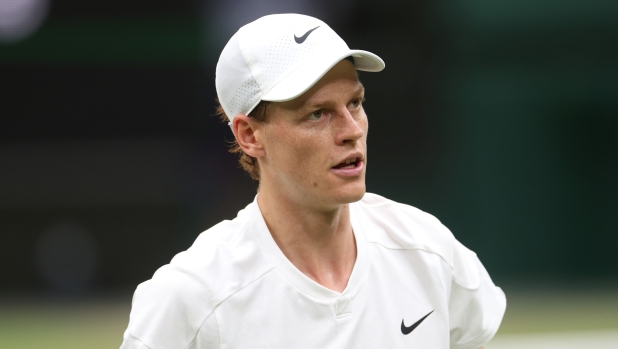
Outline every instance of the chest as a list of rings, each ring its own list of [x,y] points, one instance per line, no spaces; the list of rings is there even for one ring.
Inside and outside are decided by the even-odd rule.
[[[346,290],[339,298],[323,299],[309,295],[274,270],[259,281],[237,293],[218,307],[216,313],[222,348],[404,348],[447,349],[449,345],[448,296],[450,289],[450,273],[448,267],[436,256],[418,251],[377,251],[372,252],[370,266],[361,283],[353,290]]]

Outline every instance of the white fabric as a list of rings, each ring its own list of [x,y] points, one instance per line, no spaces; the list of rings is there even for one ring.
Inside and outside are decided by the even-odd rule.
[[[313,17],[296,14],[278,14],[263,17],[240,28],[223,49],[217,65],[215,82],[219,101],[230,120],[239,114],[249,114],[261,100],[280,102],[293,99],[299,96],[311,87],[339,61],[353,55],[356,68],[360,70],[377,72],[384,68],[384,62],[373,53],[357,50],[350,50],[346,43],[325,23]],[[302,41],[303,35],[313,29],[310,33]],[[295,38],[302,38],[299,44]]]
[[[151,279],[139,285],[135,293],[129,324],[121,349],[139,348],[160,349],[249,348],[371,348],[476,349],[488,342],[497,331],[506,307],[505,295],[495,286],[475,254],[460,244],[436,218],[413,207],[393,202],[377,195],[367,193],[361,201],[351,204],[351,219],[357,245],[357,259],[347,287],[341,294],[325,288],[301,273],[283,254],[269,233],[256,201],[250,204],[232,221],[224,221],[201,234],[190,249],[177,255],[169,264],[159,269]],[[410,326],[431,312],[426,319],[408,335],[402,334],[401,325]]]

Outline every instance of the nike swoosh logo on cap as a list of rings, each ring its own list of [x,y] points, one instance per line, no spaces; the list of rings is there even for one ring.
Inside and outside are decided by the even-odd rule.
[[[433,309],[432,311],[420,319],[415,323],[408,327],[407,328],[404,324],[404,320],[402,318],[401,328],[401,332],[405,335],[409,334],[410,333],[417,327],[432,313],[433,313]]]
[[[314,28],[308,31],[303,35],[300,37],[296,37],[298,36],[294,35],[294,40],[295,38],[296,43],[301,44],[306,40],[310,33],[319,28],[319,26]]]

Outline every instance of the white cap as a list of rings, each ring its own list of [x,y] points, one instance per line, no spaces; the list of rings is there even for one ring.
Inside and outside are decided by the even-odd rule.
[[[357,70],[376,72],[383,70],[385,65],[381,58],[370,52],[359,50],[351,50],[343,40],[325,23],[313,17],[297,14],[277,14],[262,17],[240,28],[232,37],[223,50],[216,67],[216,88],[219,101],[230,121],[238,114],[248,114],[258,105],[261,100],[277,102],[292,100],[307,91],[318,81],[336,64],[347,57],[352,56]]]

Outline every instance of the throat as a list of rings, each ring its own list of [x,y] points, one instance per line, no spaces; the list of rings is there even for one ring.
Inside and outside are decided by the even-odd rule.
[[[345,244],[324,249],[311,251],[304,251],[298,254],[290,253],[292,251],[283,251],[286,256],[298,270],[317,283],[331,290],[341,293],[346,289],[357,258],[357,248],[355,238],[352,232],[349,240]]]
[[[297,209],[296,205],[281,205],[280,201],[268,200],[270,192],[262,191],[258,195],[258,202],[267,227],[273,239],[285,257],[302,273],[320,285],[337,292],[342,292],[346,287],[356,261],[357,253],[356,239],[352,227],[350,218],[349,205],[344,205],[334,213],[329,213],[326,218],[324,212],[312,211],[305,208]]]

